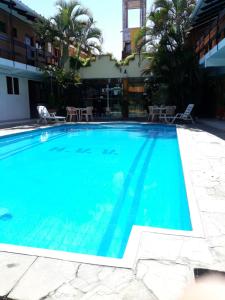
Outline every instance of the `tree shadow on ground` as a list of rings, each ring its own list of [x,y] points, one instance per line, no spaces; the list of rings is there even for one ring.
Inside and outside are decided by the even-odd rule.
[[[206,132],[215,136],[223,140],[225,140],[225,127],[224,130],[215,128],[208,125],[198,123],[196,124],[186,125],[185,127],[190,130],[196,132]]]

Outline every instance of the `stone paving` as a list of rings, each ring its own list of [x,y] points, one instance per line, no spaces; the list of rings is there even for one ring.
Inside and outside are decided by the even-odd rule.
[[[65,300],[80,299],[108,299],[179,300],[185,286],[194,280],[193,269],[197,267],[213,269],[214,270],[225,271],[225,150],[225,134],[215,130],[211,133],[201,128],[182,128],[190,150],[189,155],[189,173],[199,209],[204,232],[204,237],[191,237],[149,232],[144,233],[141,240],[136,263],[133,269],[127,269],[79,263],[41,257],[4,252],[0,252],[0,296],[6,296],[11,299],[24,300],[52,300],[61,299]],[[0,130],[0,134],[4,134],[5,130]]]

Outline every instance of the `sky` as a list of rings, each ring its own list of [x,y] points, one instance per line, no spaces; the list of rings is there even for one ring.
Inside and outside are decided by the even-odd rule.
[[[122,45],[122,0],[80,0],[81,6],[88,8],[91,12],[96,22],[96,26],[102,31],[103,35],[103,49],[104,53],[112,53],[117,59],[121,59]],[[38,13],[42,15],[47,18],[53,16],[56,12],[55,4],[56,0],[22,0],[23,3],[27,5]],[[136,10],[132,10],[129,19],[129,27],[133,27],[137,24],[139,15],[137,15]],[[147,0],[147,12],[150,8],[151,0]]]

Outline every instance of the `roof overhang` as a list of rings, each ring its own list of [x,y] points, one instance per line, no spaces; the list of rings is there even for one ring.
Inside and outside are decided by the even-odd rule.
[[[212,21],[216,19],[221,11],[224,9],[225,9],[225,0],[198,0],[198,1],[194,10],[191,16],[191,19],[192,27],[198,27],[202,25]]]
[[[10,12],[28,21],[33,21],[40,16],[34,11],[20,1],[16,0],[0,0],[0,8],[5,11]]]
[[[29,65],[28,65],[18,62],[3,58],[0,58],[0,66],[1,72],[2,74],[20,76],[25,78],[34,79],[39,79],[39,80],[43,79],[43,73],[39,68]]]

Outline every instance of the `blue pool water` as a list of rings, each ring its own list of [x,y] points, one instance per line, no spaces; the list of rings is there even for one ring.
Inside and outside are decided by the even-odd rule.
[[[176,131],[176,127],[166,126],[109,124],[107,125],[68,125],[22,134],[0,138],[0,181],[1,185],[0,200],[0,243],[19,245],[119,258],[123,257],[126,246],[133,224],[179,230],[192,230]]]

